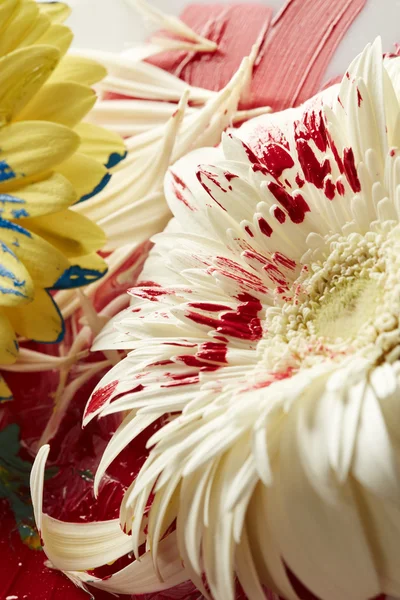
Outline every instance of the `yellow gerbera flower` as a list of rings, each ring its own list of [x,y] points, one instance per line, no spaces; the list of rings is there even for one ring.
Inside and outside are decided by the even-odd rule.
[[[76,203],[91,197],[105,186],[111,176],[107,170],[125,156],[124,146],[120,137],[88,123],[80,123],[96,102],[96,95],[90,86],[105,77],[105,69],[94,61],[65,55],[72,39],[72,31],[61,23],[69,14],[69,8],[61,3],[40,4],[32,0],[1,0],[0,5],[0,365],[12,364],[18,356],[18,336],[45,342],[56,342],[63,336],[63,320],[49,290],[81,286],[105,274],[106,265],[96,252],[104,245],[104,232],[87,218],[69,208]],[[0,399],[9,397],[8,388],[0,376]]]

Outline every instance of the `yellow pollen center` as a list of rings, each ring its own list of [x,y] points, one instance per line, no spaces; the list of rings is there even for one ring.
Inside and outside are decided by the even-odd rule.
[[[289,366],[295,368],[306,367],[328,360],[340,360],[351,353],[360,352],[374,360],[387,360],[391,362],[400,358],[400,330],[398,318],[400,314],[400,227],[395,227],[388,233],[371,231],[364,235],[354,233],[346,237],[335,235],[325,240],[325,246],[312,253],[294,285],[296,292],[294,299],[280,307],[273,307],[267,313],[263,349],[265,361],[280,368]]]

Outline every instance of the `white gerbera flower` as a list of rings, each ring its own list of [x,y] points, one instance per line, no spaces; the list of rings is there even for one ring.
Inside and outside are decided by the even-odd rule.
[[[126,415],[105,452],[96,476],[95,488],[117,454],[151,423],[163,417],[159,431],[149,439],[149,457],[124,497],[120,516],[124,531],[130,534],[135,555],[145,538],[148,551],[143,559],[153,577],[162,576],[168,562],[165,547],[174,537],[162,538],[176,518],[176,543],[182,563],[182,577],[191,578],[205,596],[220,600],[234,600],[236,577],[250,600],[263,599],[266,586],[288,600],[298,599],[289,571],[322,600],[365,600],[382,593],[400,596],[400,476],[399,472],[400,366],[400,58],[383,59],[379,39],[354,60],[340,85],[328,90],[299,108],[255,119],[223,139],[222,147],[197,150],[175,163],[165,181],[166,196],[175,218],[165,233],[158,236],[138,287],[130,291],[135,300],[99,337],[95,349],[131,349],[130,354],[110,371],[87,404],[85,420],[121,411]],[[43,531],[44,547],[57,567],[63,568],[62,541]],[[121,591],[122,571],[104,582],[90,580],[103,589]],[[35,485],[34,498],[40,514],[40,485]],[[88,568],[76,558],[70,569]],[[171,565],[176,566],[176,545],[171,548]]]

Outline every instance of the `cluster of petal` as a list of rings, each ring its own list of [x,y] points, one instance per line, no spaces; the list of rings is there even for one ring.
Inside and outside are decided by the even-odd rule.
[[[123,244],[141,243],[164,228],[171,216],[164,194],[163,183],[167,169],[174,162],[196,148],[218,144],[224,130],[237,120],[243,121],[254,114],[262,114],[270,110],[267,106],[255,111],[238,111],[239,101],[246,90],[259,49],[257,42],[249,56],[244,58],[238,70],[224,88],[218,93],[189,86],[173,75],[151,64],[139,60],[129,51],[120,54],[92,51],[77,51],[78,55],[97,60],[107,68],[109,75],[101,84],[100,89],[106,93],[124,95],[123,99],[101,100],[90,115],[90,121],[94,124],[104,126],[126,138],[127,158],[113,170],[113,179],[104,191],[89,201],[77,206],[77,211],[99,224],[107,234],[107,250],[112,250]]]
[[[114,175],[109,185],[94,196],[73,206],[73,211],[97,223],[107,235],[106,276],[87,285],[84,292],[70,287],[56,293],[54,298],[64,320],[68,319],[67,328],[74,327],[75,339],[71,345],[69,338],[49,354],[44,351],[33,351],[23,348],[16,363],[2,366],[5,371],[36,372],[57,368],[64,383],[58,387],[55,401],[55,408],[41,438],[42,444],[55,433],[78,387],[95,372],[101,372],[105,365],[113,365],[119,359],[116,352],[106,352],[103,360],[87,363],[85,359],[92,340],[106,322],[127,304],[126,291],[110,299],[109,290],[125,278],[129,281],[128,273],[133,274],[145,257],[138,255],[138,244],[163,228],[171,216],[162,189],[164,176],[170,162],[198,146],[217,143],[224,128],[228,126],[238,104],[240,94],[249,78],[257,49],[255,48],[252,56],[244,60],[242,66],[229,84],[218,94],[193,88],[163,70],[131,57],[131,51],[122,55],[88,51],[68,55],[68,59],[85,63],[102,64],[110,75],[96,84],[97,91],[112,89],[113,81],[124,82],[137,87],[137,94],[143,93],[151,96],[151,90],[158,90],[164,101],[126,99],[99,101],[86,117],[85,129],[91,132],[102,131],[95,125],[102,125],[120,135],[129,136],[126,142],[128,156],[123,163],[110,165],[109,172]],[[154,10],[140,1],[140,11],[149,13],[164,28],[176,35],[202,43],[198,36],[174,18]],[[113,118],[109,119],[110,114],[122,121],[122,127],[113,127]],[[201,103],[194,109],[188,107],[188,100],[194,100]],[[111,302],[100,302],[101,312],[97,312],[100,294]],[[236,118],[244,119],[248,113],[240,113]],[[76,374],[75,380],[69,381],[71,372]],[[174,99],[181,102],[165,102],[170,99]],[[156,118],[145,119],[150,114]]]
[[[107,374],[87,404],[84,421],[120,411],[125,417],[105,451],[94,481],[96,491],[109,465],[126,445],[153,423],[161,423],[157,432],[148,440],[149,456],[121,503],[120,522],[136,557],[146,542],[143,581],[158,586],[190,578],[207,598],[234,600],[237,579],[250,600],[264,599],[267,587],[288,600],[299,600],[291,573],[322,600],[366,600],[383,593],[400,597],[400,566],[397,543],[400,532],[400,491],[398,417],[400,385],[397,264],[400,214],[400,58],[383,58],[379,39],[352,62],[341,84],[330,88],[301,107],[252,120],[237,131],[224,135],[221,147],[196,150],[169,168],[164,191],[175,218],[155,242],[138,286],[130,291],[134,302],[103,330],[94,349],[130,349],[129,355]],[[137,591],[125,569],[103,581],[75,572],[95,565],[75,559],[71,567],[64,553],[70,547],[68,534],[56,536],[42,519],[41,502],[45,448],[40,453],[32,479],[33,497],[45,549],[55,566],[74,573],[74,577],[110,591]],[[336,318],[341,335],[326,333],[326,323],[309,321],[320,308],[322,316]],[[383,287],[386,264],[381,255],[386,246],[394,266]],[[342,315],[330,298],[337,298],[349,318],[344,331]],[[368,288],[373,315],[363,293],[370,273],[373,286]],[[390,291],[394,314],[384,295]],[[81,545],[86,556],[93,541]],[[166,565],[176,568],[181,570],[165,573]],[[126,570],[138,569],[136,560]],[[93,537],[102,525],[93,525]],[[360,329],[353,330],[352,315]],[[103,564],[110,561],[105,548]]]
[[[126,150],[119,136],[88,123],[80,123],[96,102],[96,94],[90,87],[106,75],[104,67],[94,61],[65,55],[72,40],[72,32],[61,23],[69,14],[69,8],[60,2],[39,4],[32,0],[8,0],[0,6],[1,39],[0,48],[0,345],[0,365],[8,365],[14,363],[18,354],[18,339],[27,338],[45,342],[58,342],[63,336],[63,320],[49,290],[81,286],[102,276],[106,270],[105,262],[95,253],[105,244],[104,232],[96,225],[70,208],[75,204],[90,197],[104,187],[110,178],[108,167],[122,159]],[[6,399],[11,395],[4,381],[0,377],[0,397]]]

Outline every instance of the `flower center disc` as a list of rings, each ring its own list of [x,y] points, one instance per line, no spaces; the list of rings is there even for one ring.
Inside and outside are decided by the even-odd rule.
[[[339,339],[345,340],[355,338],[362,327],[371,321],[375,315],[380,295],[375,281],[365,278],[356,278],[342,284],[327,292],[319,301],[320,307],[316,312],[314,324],[315,334],[333,342]]]
[[[267,311],[266,326],[266,337],[263,343],[267,363],[279,364],[279,368],[310,367],[325,360],[340,360],[349,353],[360,352],[374,362],[385,360],[391,362],[400,358],[400,332],[398,316],[400,312],[400,227],[396,226],[388,232],[368,232],[365,236],[355,233],[345,236],[334,235],[325,239],[325,243],[306,255],[302,272],[294,285],[296,292],[293,300],[280,307],[273,307]]]

